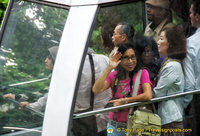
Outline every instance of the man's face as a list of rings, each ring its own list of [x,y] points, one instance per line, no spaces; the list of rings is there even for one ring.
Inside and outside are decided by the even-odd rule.
[[[149,21],[154,22],[158,20],[159,18],[159,20],[163,18],[164,14],[163,13],[164,9],[157,7],[154,6],[150,4],[147,4],[147,16]]]
[[[115,46],[120,45],[118,44],[124,43],[124,34],[120,34],[119,31],[119,30],[121,26],[122,25],[117,25],[114,30],[113,36],[112,37],[112,41]]]
[[[191,23],[193,27],[197,28],[198,22],[198,18],[197,20],[198,17],[196,16],[200,16],[198,14],[194,15],[193,7],[193,3],[190,8],[190,15]]]

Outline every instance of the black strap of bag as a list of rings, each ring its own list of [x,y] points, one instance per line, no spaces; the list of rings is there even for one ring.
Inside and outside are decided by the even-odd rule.
[[[94,115],[92,116],[87,117],[74,120],[73,123],[72,131],[74,136],[98,136],[97,129],[96,118]],[[91,89],[90,93],[91,91],[90,102],[90,108],[84,111],[81,111],[81,113],[93,110],[94,104],[94,94],[92,90],[92,87],[95,81],[95,74],[94,63],[92,55],[88,53],[91,69],[92,78],[91,83]]]
[[[92,90],[92,86],[94,85],[95,79],[95,72],[94,63],[92,55],[88,53],[90,63],[92,76],[91,88],[91,92],[90,103],[91,108],[93,111],[94,101],[94,94]]]
[[[94,94],[92,90],[92,88],[95,82],[95,74],[94,61],[92,56],[89,52],[88,54],[91,68],[92,79],[91,82],[91,91],[90,102],[91,110],[93,110],[94,104]],[[94,136],[98,136],[97,129],[96,118],[94,115],[90,117],[94,118],[93,119],[93,121],[94,125],[92,126],[91,126],[93,133],[90,132],[91,135]],[[89,134],[88,136],[90,136]]]

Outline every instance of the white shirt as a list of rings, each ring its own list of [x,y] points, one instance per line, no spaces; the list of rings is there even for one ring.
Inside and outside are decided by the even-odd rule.
[[[77,96],[77,98],[75,106],[75,112],[81,111],[90,108],[90,102],[91,86],[91,82],[92,78],[91,71],[90,63],[88,55],[87,55],[85,60],[81,77],[81,82],[80,80],[79,88]],[[93,54],[92,55],[94,63],[95,73],[95,80],[99,79],[98,78],[104,71],[108,65],[109,61],[108,57],[103,55]],[[110,89],[107,90],[102,93],[94,95],[94,110],[101,109],[105,108],[104,107],[112,97],[112,94]],[[99,132],[106,129],[106,128],[108,117],[107,113],[96,114],[97,126]]]
[[[45,109],[48,96],[48,93],[47,93],[45,94],[44,95],[44,96],[39,98],[36,102],[32,103],[31,102],[29,106],[35,110],[40,111],[44,111]]]
[[[183,62],[183,65],[185,73],[185,92],[200,89],[200,28],[198,28],[194,34],[187,39],[187,55]],[[193,96],[191,95],[187,96],[185,96],[184,101],[184,108],[187,108],[188,104],[192,101]]]

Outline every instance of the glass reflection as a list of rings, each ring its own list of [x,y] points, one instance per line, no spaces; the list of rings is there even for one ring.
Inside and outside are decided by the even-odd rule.
[[[42,126],[43,117],[38,115],[34,110],[38,111],[38,113],[44,112],[44,110],[38,109],[33,109],[32,112],[25,110],[26,109],[20,110],[18,109],[19,105],[15,104],[18,102],[27,101],[30,103],[37,101],[41,97],[45,96],[46,93],[48,93],[48,88],[50,80],[51,71],[52,71],[53,67],[51,67],[51,70],[47,70],[49,66],[49,60],[51,59],[55,62],[55,58],[49,58],[53,56],[48,49],[51,47],[59,45],[60,40],[65,23],[68,14],[68,10],[34,3],[16,0],[13,5],[4,34],[2,38],[0,52],[0,95],[2,96],[10,93],[15,94],[15,97],[19,97],[15,103],[11,100],[0,98],[0,134],[11,132],[12,128],[5,129],[5,127],[33,128]],[[34,132],[33,131],[34,135],[38,135],[38,132]]]

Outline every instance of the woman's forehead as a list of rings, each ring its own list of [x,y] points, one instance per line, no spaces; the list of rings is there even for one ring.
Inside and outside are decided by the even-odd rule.
[[[146,45],[145,50],[152,50],[152,46],[148,45]]]
[[[133,54],[134,56],[135,52],[134,49],[131,48],[127,49],[124,53],[124,55],[128,55]]]

